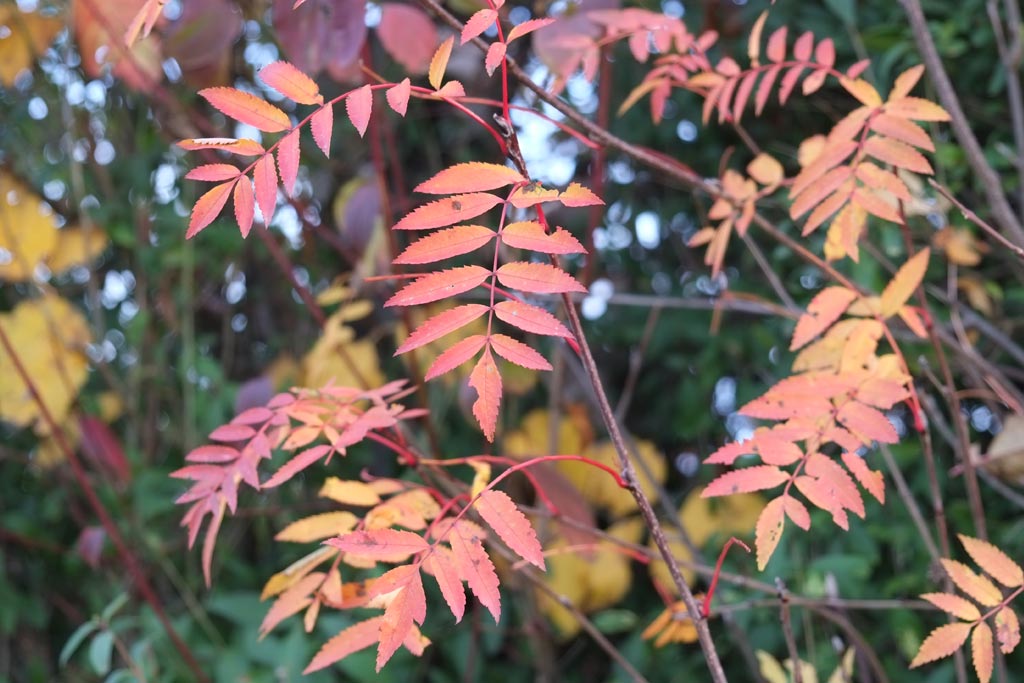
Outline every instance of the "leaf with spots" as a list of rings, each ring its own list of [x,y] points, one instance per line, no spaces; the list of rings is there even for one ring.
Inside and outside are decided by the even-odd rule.
[[[770,501],[764,508],[758,518],[755,529],[755,538],[758,570],[763,571],[778,545],[784,530],[785,522],[784,505],[785,497],[779,497]]]

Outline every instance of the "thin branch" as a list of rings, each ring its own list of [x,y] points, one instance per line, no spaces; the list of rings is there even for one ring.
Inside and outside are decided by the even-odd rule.
[[[1001,234],[992,226],[977,216],[977,214],[963,204],[944,186],[933,179],[929,177],[928,181],[931,186],[959,209],[964,218],[973,223],[1012,252],[1019,258],[1024,260],[1024,248],[1014,244]]]
[[[800,659],[793,631],[788,595],[788,592],[783,581],[780,577],[776,577],[775,581],[779,598],[780,620],[784,637],[792,666],[793,683],[803,683],[803,673]]]

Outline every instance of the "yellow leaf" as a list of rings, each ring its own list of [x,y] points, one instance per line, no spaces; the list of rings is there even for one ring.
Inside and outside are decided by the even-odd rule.
[[[5,172],[0,171],[0,280],[17,281],[30,279],[39,263],[49,256],[57,245],[57,231],[52,209],[23,184]]]
[[[747,169],[748,174],[755,180],[762,185],[767,186],[773,186],[781,182],[784,178],[784,170],[781,164],[773,157],[765,153],[760,153],[748,164]]]
[[[325,545],[317,548],[290,565],[285,569],[271,576],[264,586],[260,599],[265,600],[283,592],[292,586],[321,564],[337,555],[338,551],[334,548]]]
[[[801,168],[805,168],[811,165],[819,156],[823,150],[827,141],[825,135],[814,135],[802,141],[798,150],[798,162]]]
[[[336,511],[313,515],[293,522],[277,533],[274,540],[301,543],[307,543],[331,537],[348,532],[354,529],[359,520],[353,513],[345,511]]]
[[[53,295],[41,298],[22,301],[8,314],[0,315],[0,322],[41,398],[56,422],[63,423],[80,389],[87,379],[88,362],[84,347],[91,341],[86,319],[67,301]],[[7,354],[0,347],[0,418],[20,426],[27,426],[40,418],[39,407]],[[36,427],[37,434],[49,433],[49,427],[41,422]]]
[[[483,462],[471,462],[470,465],[474,469],[475,473],[472,483],[470,495],[472,499],[477,497],[484,489],[490,481],[491,477],[491,467],[489,463]]]
[[[926,271],[930,254],[930,249],[926,248],[920,251],[903,264],[883,291],[881,295],[881,314],[886,317],[896,314],[902,307],[922,282]]]
[[[935,234],[932,239],[934,246],[944,251],[948,260],[952,263],[965,266],[975,266],[979,264],[982,258],[981,254],[988,251],[988,245],[977,241],[968,229],[946,226]]]
[[[438,47],[431,60],[428,73],[428,79],[432,87],[436,90],[440,89],[448,62],[450,57],[454,42],[454,36],[451,36]]]
[[[63,22],[53,17],[45,17],[38,13],[23,13],[13,6],[2,6],[0,10],[0,25],[8,29],[0,40],[0,84],[10,88],[21,71],[30,67],[35,60],[52,42],[63,26]]]
[[[52,273],[59,274],[76,266],[87,266],[101,254],[109,245],[109,240],[105,231],[98,227],[87,229],[79,227],[69,227],[59,230],[56,246],[46,259],[46,264]]]
[[[873,108],[882,105],[882,100],[878,92],[866,81],[862,79],[851,79],[841,76],[839,84],[863,104]]]
[[[354,330],[344,324],[345,312],[344,307],[328,319],[323,333],[302,361],[302,386],[319,388],[331,383],[337,386],[368,387],[378,386],[385,381],[379,365],[379,359],[375,345],[367,340],[356,340]]]
[[[554,452],[568,454],[580,453],[593,441],[593,432],[584,407],[576,404],[567,407],[561,417],[555,435],[554,447],[548,447],[551,427],[548,411],[544,409],[536,409],[525,415],[518,428],[507,435],[504,439],[505,453],[515,457],[530,457]]]
[[[628,490],[621,488],[609,474],[584,462],[576,461],[558,461],[555,466],[580,492],[585,499],[595,506],[604,508],[616,519],[636,510],[636,502]],[[664,457],[650,441],[633,440],[634,454],[638,460],[634,462],[641,488],[653,502],[657,500],[660,487],[667,474],[667,463]],[[610,441],[603,441],[587,447],[580,455],[613,468],[619,469],[615,448]]]
[[[381,502],[379,495],[366,483],[358,481],[345,481],[335,477],[328,477],[319,492],[319,497],[325,497],[346,505],[365,507],[375,505]]]

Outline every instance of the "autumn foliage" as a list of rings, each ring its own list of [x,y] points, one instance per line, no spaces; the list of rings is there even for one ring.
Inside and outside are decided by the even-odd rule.
[[[1019,273],[1024,250],[945,190],[937,157],[959,117],[930,65],[908,63],[882,83],[866,58],[843,64],[832,38],[775,22],[772,7],[760,7],[739,38],[665,13],[584,3],[566,13],[512,12],[502,0],[488,0],[459,16],[426,0],[419,4],[383,3],[371,30],[393,63],[292,49],[252,73],[252,84],[213,78],[196,88],[195,118],[175,143],[195,192],[180,239],[196,246],[233,223],[242,239],[266,241],[287,286],[321,326],[322,338],[275,389],[262,392],[187,453],[173,472],[187,544],[196,547],[207,588],[218,581],[217,541],[242,504],[303,486],[313,501],[272,533],[275,543],[301,547],[301,556],[265,581],[260,639],[295,617],[306,631],[343,622],[304,667],[311,674],[373,647],[379,673],[400,650],[424,656],[436,621],[451,615],[457,625],[479,607],[497,623],[509,616],[509,591],[517,591],[566,638],[583,629],[632,680],[645,680],[591,619],[642,583],[665,608],[652,622],[624,627],[650,648],[700,648],[713,681],[726,681],[717,645],[743,631],[733,613],[762,607],[780,614],[789,659],[761,651],[744,653],[765,681],[819,680],[813,665],[801,659],[790,610],[866,605],[834,586],[797,589],[822,595],[798,595],[771,571],[789,558],[788,539],[836,527],[854,538],[865,521],[905,505],[934,569],[901,585],[935,585],[883,608],[921,607],[937,624],[903,661],[911,670],[966,651],[981,682],[995,678],[1022,638],[1014,602],[1024,590],[1022,564],[990,540],[978,479],[987,462],[971,444],[961,398],[978,397],[1009,415],[1023,410],[1001,367],[975,350],[960,309],[937,310],[963,290],[972,303],[990,301],[990,290],[957,273],[981,260],[981,241],[948,227],[925,240],[916,225],[923,203],[954,202],[975,227],[1006,247],[1006,271]],[[678,244],[697,253],[717,333],[732,305],[746,305],[793,322],[777,340],[758,396],[745,395],[729,442],[701,443],[690,494],[673,510],[669,460],[654,443],[626,433],[580,314],[580,300],[593,299],[601,217],[615,209],[605,180],[611,152],[650,170],[672,190],[700,196],[699,220]],[[58,227],[35,192],[3,168],[0,182],[0,280],[40,288],[0,317],[0,417],[64,451],[101,442],[102,423],[75,418],[75,399],[88,379],[90,324],[38,276],[89,265],[109,244],[89,226]],[[364,145],[373,179],[346,189],[372,188],[384,224],[371,258],[359,257],[353,271],[312,295],[270,232],[276,215],[300,222],[318,210],[304,164],[338,157],[340,137]],[[684,103],[704,126],[742,142],[708,169],[613,134],[607,91],[595,117],[575,109],[565,91],[581,81],[610,88],[613,63],[631,58],[645,74],[614,102],[620,117],[646,107],[656,130]],[[145,57],[162,41],[165,0],[146,0],[118,13],[78,7],[78,42],[117,46],[103,67],[140,91],[155,89],[161,64]],[[435,168],[406,185],[392,135],[421,110],[454,118],[480,138],[459,153],[424,155]],[[591,159],[563,183],[545,183],[528,149],[521,117],[538,117]],[[789,152],[749,136],[746,122],[799,107],[827,116]],[[56,40],[56,26],[27,12],[15,46],[0,67],[0,81],[10,87],[24,62]],[[274,24],[294,48],[329,2],[274,2]],[[766,236],[814,273],[797,301],[753,240]],[[880,671],[845,616],[831,617],[844,633],[831,681],[854,679],[854,665]],[[523,388],[560,382],[575,371],[585,395],[528,411]],[[433,412],[440,396],[465,408],[473,446],[437,434]],[[730,291],[729,270],[753,257],[777,298]],[[939,478],[964,477],[966,500],[944,503]],[[928,481],[932,520],[906,484],[919,470]],[[407,377],[387,376],[375,352],[393,341],[387,352],[402,359]],[[366,450],[375,466],[342,478],[340,464]],[[958,459],[936,464],[933,433],[948,439]],[[912,470],[900,467],[889,448],[901,446],[921,455]],[[376,312],[398,333],[368,332],[360,322]],[[962,503],[975,528],[962,530],[945,511]],[[342,191],[331,211],[338,218],[356,203]],[[543,84],[522,67],[535,57],[544,65]],[[625,406],[636,385],[633,367],[618,397]],[[1017,349],[1010,333],[994,331],[1003,348]],[[761,602],[737,598],[742,589],[767,594]],[[954,558],[953,535],[973,566]],[[108,458],[106,466],[126,478],[122,461]],[[973,388],[958,389],[954,372],[967,376]],[[968,359],[950,364],[945,349]]]

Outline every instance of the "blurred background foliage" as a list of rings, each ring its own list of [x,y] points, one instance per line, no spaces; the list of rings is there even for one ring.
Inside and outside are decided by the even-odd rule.
[[[223,118],[197,104],[196,89],[218,84],[258,90],[257,67],[282,57],[317,75],[325,94],[361,81],[358,60],[387,77],[423,72],[434,46],[447,33],[409,5],[308,0],[303,12],[290,13],[291,0],[170,1],[156,32],[127,54],[117,41],[140,2],[4,0],[0,14],[0,320],[88,480],[120,529],[182,638],[214,681],[294,681],[321,643],[347,623],[327,616],[310,636],[294,618],[260,641],[262,583],[301,554],[272,540],[290,520],[321,509],[317,477],[248,499],[223,531],[212,590],[205,589],[173,503],[182,486],[167,476],[214,427],[290,385],[379,383],[415,371],[392,354],[410,322],[379,308],[391,285],[371,277],[389,273],[388,220],[415,206],[407,190],[446,164],[467,160],[500,161],[487,134],[434,105],[414,103],[406,120],[378,117],[388,194],[381,194],[370,146],[339,125],[331,159],[307,153],[297,195],[281,204],[270,230],[243,242],[226,217],[188,243],[183,234],[198,188],[182,178],[193,163],[170,143],[181,138],[232,132]],[[791,321],[768,310],[774,298],[751,249],[733,244],[723,274],[713,279],[686,240],[701,225],[708,202],[610,151],[604,181],[605,212],[555,216],[580,236],[592,225],[595,254],[581,271],[591,288],[581,305],[606,385],[645,462],[644,472],[666,518],[677,518],[708,561],[731,534],[748,537],[761,502],[754,496],[709,503],[692,494],[708,476],[699,459],[753,426],[735,410],[788,371]],[[6,353],[0,357],[0,681],[187,681],[195,678],[134,586],[62,448]],[[563,681],[625,680],[562,607],[525,593],[506,601],[508,616],[496,627],[477,610],[458,628],[440,616],[426,625],[434,644],[421,660],[399,653],[382,674],[392,681],[528,681],[541,669]],[[782,577],[793,594],[809,597],[905,599],[936,587],[920,538],[890,484],[890,502],[838,535],[824,518],[808,534],[789,532],[763,578]],[[665,607],[643,564],[608,547],[553,556],[549,584],[574,601],[651,681],[704,679],[704,665],[696,645],[652,646],[640,633]],[[1011,193],[1019,185],[1005,83],[985,0],[927,0],[924,5],[935,40],[986,154]],[[955,298],[962,317],[980,319],[1007,339],[1024,339],[1024,291],[1019,265],[987,249],[960,214],[922,189],[922,211],[911,222],[915,242],[940,248],[932,279]],[[732,129],[702,125],[697,97],[677,93],[656,127],[645,102],[616,118],[615,108],[646,71],[622,47],[609,52],[607,99],[581,77],[572,80],[563,96],[587,115],[608,109],[613,133],[678,159],[708,178],[752,156]],[[555,373],[512,373],[499,450],[506,453],[579,452],[612,461],[582,375],[566,349],[555,349]],[[776,2],[768,23],[835,39],[840,65],[871,57],[867,77],[885,89],[897,73],[920,61],[899,4],[888,0]],[[839,664],[853,628],[872,643],[891,680],[953,681],[952,662],[909,673],[904,666],[939,616],[910,609],[842,611],[842,625],[796,608],[795,631],[804,656],[823,681]],[[969,393],[964,413],[978,451],[1002,455],[984,482],[992,539],[1018,559],[1024,555],[1022,426],[998,400]],[[735,680],[752,680],[751,666],[774,683],[786,652],[775,609],[736,609],[713,625],[719,647]],[[845,113],[846,96],[829,89],[743,122],[750,137],[792,169],[799,141]],[[594,184],[591,153],[549,124],[524,114],[516,120],[531,170],[544,182]],[[558,470],[585,515],[619,539],[646,542],[630,501],[598,475],[568,466]],[[742,56],[749,27],[766,2],[666,0],[641,4],[683,18],[692,31],[715,29],[723,35],[721,50]],[[465,415],[472,396],[460,376],[425,388],[443,456],[478,453],[482,440]],[[822,275],[785,248],[755,234],[750,238],[790,295],[803,304],[823,283]],[[905,251],[900,234],[873,228],[871,257],[838,266],[867,288],[880,290]],[[983,196],[948,129],[938,129],[937,179],[984,216]],[[953,529],[970,532],[970,518],[947,438],[949,417],[933,412],[946,512]],[[473,96],[499,97],[473,48],[463,48],[449,67]],[[892,450],[914,495],[926,510],[928,488],[917,440],[910,438]],[[330,468],[343,479],[394,467],[375,450],[364,446]],[[922,390],[942,406],[930,347],[910,341],[906,350]],[[970,343],[1024,389],[1022,364],[972,328]],[[377,680],[368,651],[308,680]],[[508,21],[578,10],[561,0],[504,6]],[[715,604],[743,603],[760,595],[725,582]],[[753,575],[754,561],[738,552],[726,561],[726,570]],[[546,71],[521,42],[519,57],[540,81]],[[767,213],[795,235],[783,206],[767,206]],[[476,0],[449,0],[451,10],[465,19]],[[1024,654],[1010,660],[1008,680],[1020,680]],[[325,312],[323,328],[302,293]],[[421,370],[437,350],[417,354]],[[516,92],[517,102],[534,107],[533,97]]]

